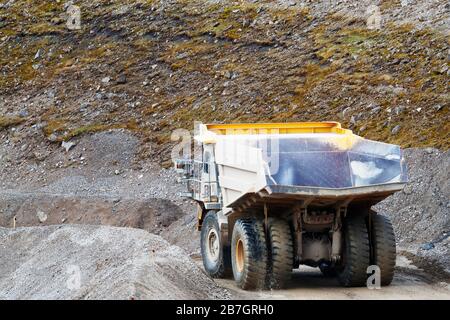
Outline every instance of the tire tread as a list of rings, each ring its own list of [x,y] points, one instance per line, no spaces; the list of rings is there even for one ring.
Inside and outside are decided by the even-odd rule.
[[[386,216],[376,214],[372,216],[371,244],[373,249],[373,254],[371,258],[371,264],[378,265],[381,272],[381,286],[387,286],[392,282],[394,275],[396,259],[396,246],[394,230],[390,221]]]

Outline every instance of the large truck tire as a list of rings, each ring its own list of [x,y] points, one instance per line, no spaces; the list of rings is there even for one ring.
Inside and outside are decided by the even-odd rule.
[[[232,235],[231,248],[232,268],[235,281],[240,288],[247,290],[264,289],[265,285],[265,280],[267,272],[267,250],[264,230],[262,221],[254,219],[238,219],[235,223]]]
[[[372,215],[370,236],[371,248],[371,265],[377,265],[380,269],[381,275],[381,285],[384,286],[390,285],[393,279],[396,260],[396,247],[394,231],[390,220],[386,216],[378,215]]]
[[[344,223],[344,239],[342,260],[337,272],[339,282],[344,286],[351,287],[365,286],[367,281],[367,268],[370,262],[370,249],[368,232],[366,226],[364,215],[355,215],[347,217]]]
[[[268,269],[266,281],[266,287],[272,289],[279,289],[284,288],[291,278],[292,274],[294,256],[292,235],[289,224],[285,220],[271,217],[272,218],[268,218],[266,230],[268,253]]]
[[[201,232],[201,251],[204,268],[209,275],[214,278],[225,278],[231,275],[231,263],[230,250],[229,246],[223,246],[220,234],[220,230],[216,211],[209,211],[203,221]]]

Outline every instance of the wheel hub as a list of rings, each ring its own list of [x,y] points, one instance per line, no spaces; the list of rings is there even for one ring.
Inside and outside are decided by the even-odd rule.
[[[241,239],[239,239],[236,244],[236,265],[238,272],[242,272],[244,268],[244,247],[243,243]]]
[[[219,237],[216,231],[217,230],[211,229],[208,234],[208,238],[207,244],[208,242],[208,248],[207,253],[210,259],[216,262],[219,258],[220,250],[220,244]]]

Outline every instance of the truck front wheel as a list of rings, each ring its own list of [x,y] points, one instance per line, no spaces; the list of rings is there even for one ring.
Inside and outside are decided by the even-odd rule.
[[[206,271],[212,278],[225,278],[231,273],[230,252],[230,248],[222,244],[219,225],[216,212],[209,211],[203,221],[201,232],[201,249],[203,264]]]
[[[245,290],[263,289],[265,286],[265,281],[267,270],[267,250],[263,225],[262,221],[254,219],[238,219],[234,226],[231,244],[231,250],[232,266],[234,278],[238,286]]]

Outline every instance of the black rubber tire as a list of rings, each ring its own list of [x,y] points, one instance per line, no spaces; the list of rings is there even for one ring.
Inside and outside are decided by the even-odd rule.
[[[396,245],[394,231],[390,220],[386,216],[378,215],[372,215],[370,238],[372,252],[371,259],[371,265],[376,265],[380,268],[381,276],[381,286],[388,286],[393,281],[396,259]]]
[[[211,229],[214,229],[220,240],[220,232],[219,225],[216,212],[210,210],[207,214],[203,221],[202,225],[200,241],[201,241],[201,251],[203,263],[205,270],[211,277],[216,278],[225,278],[231,276],[231,255],[229,246],[225,246],[220,242],[219,256],[217,260],[210,260],[206,250],[208,250],[208,236]]]
[[[237,285],[244,290],[251,290],[264,289],[265,285],[265,280],[267,272],[267,252],[265,234],[262,221],[254,219],[238,219],[235,223],[232,236],[231,247],[231,255],[233,275]],[[239,240],[241,241],[243,248],[243,267],[241,271],[238,268],[236,258],[236,248]]]
[[[353,287],[366,286],[367,278],[367,268],[370,262],[370,250],[369,239],[364,216],[360,215],[354,215],[346,218],[344,225],[344,232],[343,255],[340,267],[337,270],[338,279],[342,286]]]
[[[267,232],[266,236],[267,240],[268,254],[268,270],[266,280],[266,287],[269,289],[280,289],[284,288],[291,278],[292,274],[294,256],[293,249],[293,243],[292,236],[289,224],[284,220],[272,217],[268,219]]]

